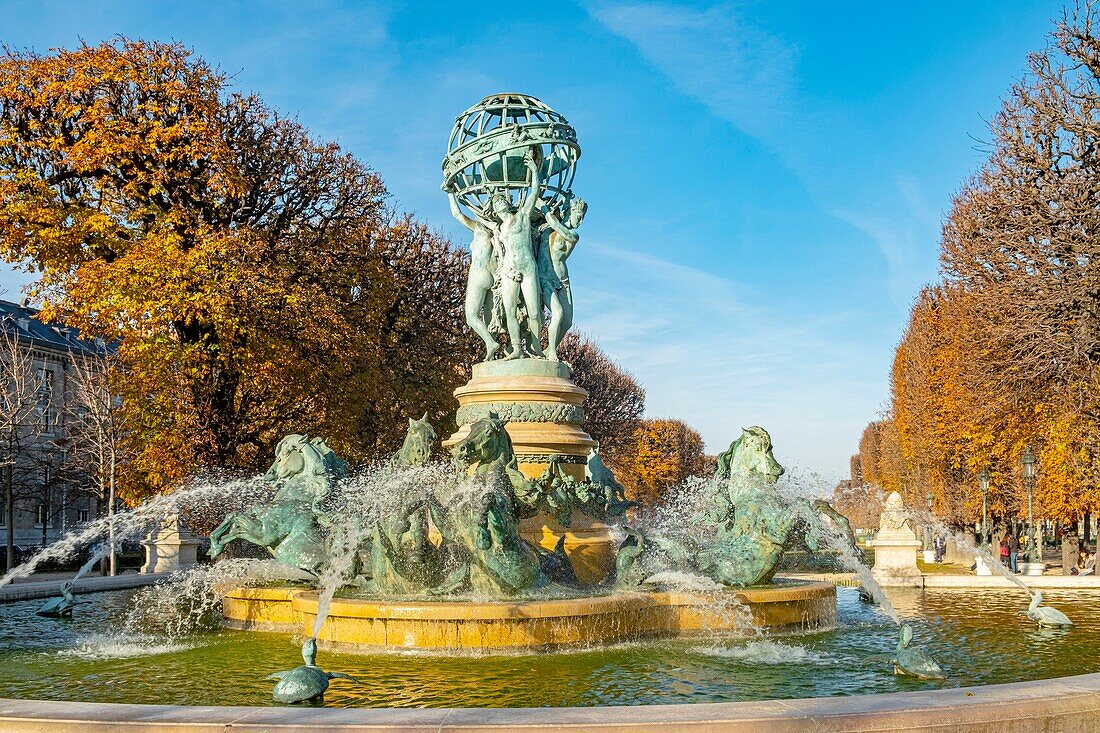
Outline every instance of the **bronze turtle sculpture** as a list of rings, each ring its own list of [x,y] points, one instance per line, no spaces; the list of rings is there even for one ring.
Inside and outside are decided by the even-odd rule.
[[[923,647],[915,646],[910,646],[913,636],[912,628],[907,624],[902,624],[900,629],[899,640],[892,660],[895,674],[916,677],[920,679],[944,679],[945,675],[941,667],[927,652]]]
[[[36,611],[36,615],[43,617],[56,618],[72,618],[73,608],[82,602],[75,599],[72,592],[73,584],[70,580],[61,585],[60,591],[60,595],[49,599]]]
[[[358,682],[353,676],[340,672],[326,672],[316,665],[317,646],[316,639],[311,637],[302,644],[302,656],[305,663],[297,668],[273,673],[265,678],[278,680],[273,692],[274,701],[285,703],[320,702],[329,686],[329,681],[336,678],[345,679]]]

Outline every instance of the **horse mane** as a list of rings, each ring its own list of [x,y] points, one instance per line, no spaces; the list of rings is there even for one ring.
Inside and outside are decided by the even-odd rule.
[[[718,455],[717,460],[718,467],[717,472],[720,477],[730,477],[731,473],[731,463],[733,458],[740,450],[745,437],[744,430],[741,435],[731,443],[728,449]]]

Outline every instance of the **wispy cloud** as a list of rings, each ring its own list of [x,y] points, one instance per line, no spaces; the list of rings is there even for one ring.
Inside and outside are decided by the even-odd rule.
[[[766,135],[788,111],[788,92],[793,83],[796,49],[746,21],[728,4],[698,10],[664,3],[632,3],[591,7],[590,13],[611,32],[632,42],[646,59],[669,78],[679,91],[700,101],[714,113],[750,135]]]
[[[827,212],[871,238],[885,261],[892,304],[903,313],[917,288],[935,272],[927,254],[936,241],[936,215],[924,199],[919,183],[911,176],[896,174],[860,197],[837,185],[833,163],[814,147],[818,127],[829,127],[818,106],[800,98],[797,82],[798,48],[744,19],[734,5],[724,4],[699,9],[654,2],[595,5],[589,9],[590,14],[612,33],[631,42],[642,56],[667,78],[678,92],[699,102],[713,114],[759,140],[796,177]],[[854,138],[845,149],[850,157],[861,156],[860,140]],[[890,197],[890,206],[883,206],[882,193]],[[829,150],[843,141],[829,140]]]
[[[875,244],[887,264],[887,284],[893,304],[900,310],[908,309],[918,288],[927,282],[934,269],[929,267],[939,222],[937,214],[928,205],[917,181],[909,176],[897,176],[894,181],[897,201],[886,214],[881,206],[874,211],[837,209],[831,212],[833,216],[863,232]]]
[[[587,241],[575,273],[579,330],[598,335],[600,343],[612,356],[627,366],[647,389],[648,415],[683,417],[702,433],[711,453],[724,449],[744,425],[760,424],[772,430],[779,455],[792,463],[824,469],[834,477],[843,472],[854,436],[866,420],[865,395],[875,378],[862,376],[865,365],[874,363],[852,340],[854,313],[793,317],[788,309],[741,283],[717,274],[650,255]],[[598,278],[607,285],[597,287],[585,281]]]

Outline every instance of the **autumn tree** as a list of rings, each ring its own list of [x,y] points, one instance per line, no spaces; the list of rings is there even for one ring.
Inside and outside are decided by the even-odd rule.
[[[1020,477],[1019,457],[1028,444],[1038,451],[1041,467],[1036,488],[1037,516],[1072,521],[1100,505],[1100,318],[1100,209],[1098,205],[1100,109],[1100,41],[1097,37],[1097,13],[1092,3],[1079,5],[1056,26],[1050,47],[1029,56],[1028,74],[1012,88],[992,124],[988,160],[956,197],[943,228],[941,257],[944,281],[920,293],[893,362],[889,419],[869,426],[860,443],[860,464],[866,481],[883,488],[901,490],[912,502],[930,491],[936,498],[936,512],[960,525],[978,520],[981,504],[977,475],[987,469],[991,476],[991,510],[996,518],[1013,519],[1026,512],[1026,488]]]
[[[879,524],[879,518],[883,509],[883,496],[881,490],[868,484],[847,479],[840,482],[834,491],[832,502],[833,508],[846,517],[854,529],[877,529]]]
[[[944,230],[942,261],[947,278],[966,292],[980,337],[973,344],[971,359],[977,364],[971,384],[990,379],[997,387],[987,395],[985,422],[991,427],[1009,428],[1013,444],[1001,453],[1015,464],[1024,444],[1036,444],[1043,467],[1037,489],[1046,514],[1068,521],[1100,500],[1100,393],[1097,389],[1100,353],[1100,213],[1096,200],[1100,166],[1096,110],[1100,107],[1100,49],[1095,8],[1085,4],[1059,22],[1050,47],[1029,57],[1029,75],[1014,86],[992,125],[992,152],[984,168],[959,194]]]
[[[900,450],[898,445],[896,427],[891,418],[869,423],[862,433],[859,445],[859,454],[860,471],[865,482],[888,493],[900,489]]]
[[[620,471],[627,470],[631,455],[637,443],[645,401],[645,392],[632,375],[620,367],[593,340],[571,331],[565,337],[558,350],[559,357],[570,365],[574,382],[588,392],[585,407],[584,429],[600,444],[601,456],[610,466]]]
[[[640,501],[647,506],[654,506],[671,488],[680,484],[690,477],[702,475],[705,465],[702,439],[699,433],[680,420],[670,419],[643,420],[637,434],[638,439],[628,460],[625,473],[619,476],[630,497]]]
[[[70,441],[69,464],[85,478],[84,491],[93,497],[100,512],[108,517],[108,553],[105,567],[113,577],[117,572],[117,560],[114,519],[118,483],[128,457],[126,449],[128,438],[122,399],[117,387],[127,379],[120,367],[118,353],[103,348],[99,353],[71,354],[69,368],[70,389],[66,401],[67,425]]]
[[[132,496],[169,487],[197,465],[257,467],[278,435],[290,431],[328,434],[337,449],[356,459],[393,437],[381,429],[393,403],[406,412],[446,413],[450,390],[465,376],[452,365],[461,361],[467,339],[454,328],[461,298],[455,287],[465,260],[444,241],[387,208],[385,187],[377,174],[333,143],[314,140],[298,122],[228,88],[225,75],[177,44],[122,40],[44,55],[9,50],[0,60],[0,256],[38,275],[35,292],[45,305],[44,316],[119,345],[119,358],[130,377],[120,386],[134,453],[122,492]],[[444,365],[439,355],[449,350],[456,360]]]
[[[410,417],[418,418],[425,412],[440,434],[453,426],[457,406],[452,393],[470,378],[469,365],[481,358],[481,343],[465,324],[463,308],[469,253],[452,247],[449,241],[406,216],[382,233],[370,244],[381,265],[378,282],[369,294],[374,300],[374,323],[370,324],[378,336],[371,348],[364,349],[343,378],[336,380],[342,393],[338,404],[359,418],[347,426],[357,431],[343,442],[363,446],[366,453],[375,454],[395,449],[402,442]]]

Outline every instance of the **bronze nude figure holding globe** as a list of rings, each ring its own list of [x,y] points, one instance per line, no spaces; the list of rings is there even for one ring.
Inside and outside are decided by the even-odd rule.
[[[564,222],[556,216],[553,208],[548,207],[545,212],[546,223],[540,231],[536,256],[543,302],[550,310],[550,316],[546,354],[551,361],[558,361],[557,348],[572,324],[573,314],[573,299],[566,262],[579,240],[578,228],[587,211],[587,205],[582,199],[571,199],[568,205]]]
[[[490,200],[491,211],[499,221],[497,235],[502,255],[498,271],[502,302],[505,312],[510,345],[506,358],[513,359],[523,356],[520,326],[520,306],[525,310],[528,330],[535,336],[529,345],[537,357],[545,356],[537,337],[541,330],[543,305],[540,300],[540,291],[537,265],[533,248],[533,219],[540,192],[539,167],[535,159],[535,148],[529,148],[524,155],[524,162],[530,172],[531,184],[518,208],[509,197],[499,192],[494,193]]]
[[[485,361],[492,360],[500,345],[490,328],[493,321],[494,303],[494,289],[499,258],[496,251],[496,236],[494,228],[476,217],[466,216],[461,210],[453,192],[449,197],[451,213],[461,223],[469,229],[473,235],[470,244],[471,261],[467,281],[464,310],[465,318],[468,325],[485,343],[486,350]]]
[[[503,94],[490,96],[458,118],[443,165],[444,175],[443,190],[449,194],[451,214],[472,233],[470,268],[466,292],[465,317],[469,327],[484,341],[486,363],[501,354],[510,361],[530,356],[557,361],[557,349],[572,323],[573,301],[565,262],[579,239],[577,232],[588,206],[573,196],[570,187],[580,150],[574,130],[563,117],[531,96]],[[548,312],[549,333],[545,350],[540,339]],[[500,337],[504,337],[507,348],[501,353]]]

